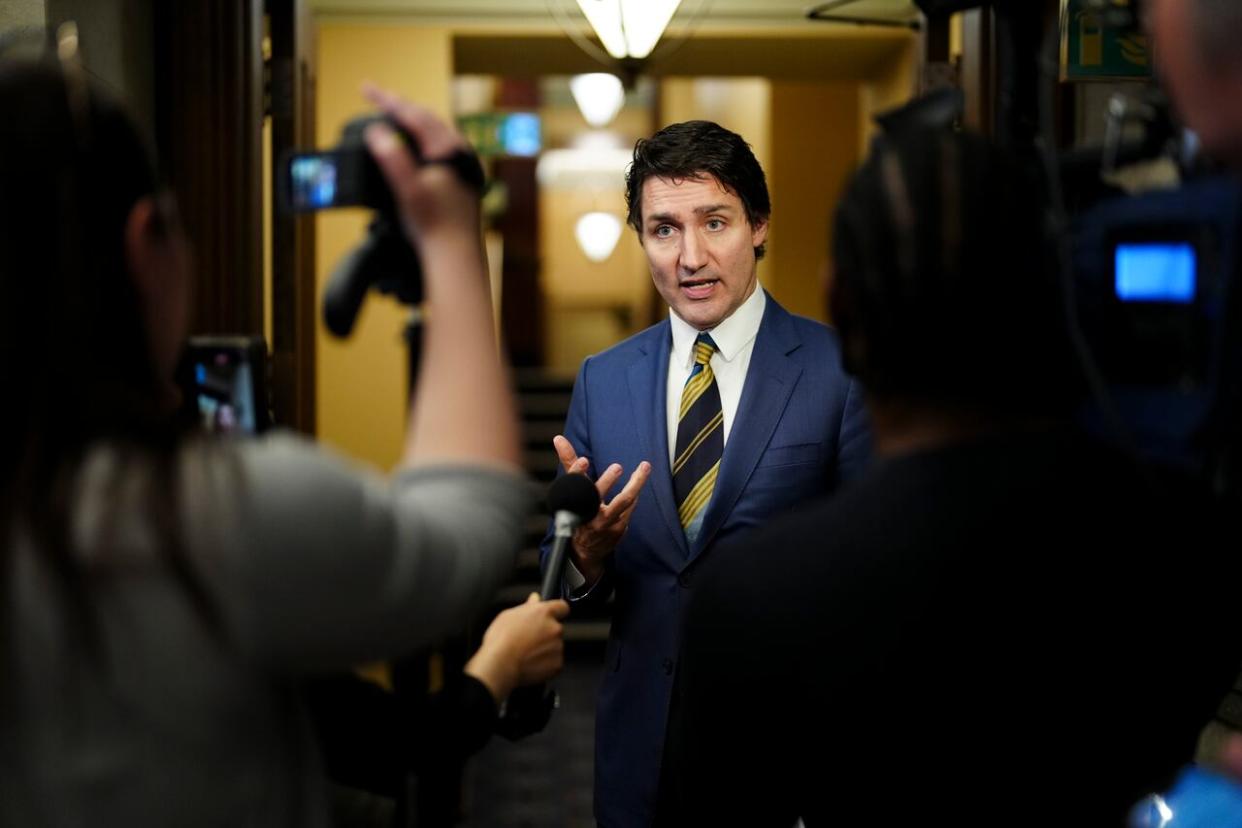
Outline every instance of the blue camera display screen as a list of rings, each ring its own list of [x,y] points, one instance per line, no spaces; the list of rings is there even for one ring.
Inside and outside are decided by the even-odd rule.
[[[295,209],[318,209],[333,206],[337,192],[337,171],[335,159],[325,155],[307,155],[293,159],[290,166],[291,178],[291,199]]]
[[[1193,244],[1185,242],[1168,242],[1150,243],[1119,243],[1115,250],[1115,292],[1120,300],[1128,302],[1158,302],[1188,304],[1194,301],[1196,293],[1197,267],[1197,251]]]
[[[197,353],[194,359],[192,391],[196,410],[204,430],[210,433],[237,433],[254,434],[257,430],[257,402],[250,362],[240,354],[223,351],[212,353]]]

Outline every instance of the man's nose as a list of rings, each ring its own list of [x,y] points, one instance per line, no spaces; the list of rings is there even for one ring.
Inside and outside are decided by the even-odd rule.
[[[679,264],[684,272],[692,274],[703,268],[707,263],[707,245],[697,232],[692,230],[683,234]]]

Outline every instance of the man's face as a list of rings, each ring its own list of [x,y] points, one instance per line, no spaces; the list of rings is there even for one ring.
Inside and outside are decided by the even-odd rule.
[[[732,314],[753,292],[756,282],[756,261],[753,249],[766,239],[767,221],[751,226],[740,198],[722,185],[714,176],[706,175],[699,179],[672,180],[652,177],[644,181],[641,200],[642,227],[640,237],[657,291],[679,317],[698,330],[710,330]]]
[[[1177,110],[1186,126],[1195,131],[1208,154],[1225,160],[1242,161],[1242,113],[1236,103],[1242,94],[1242,64],[1235,63],[1231,66],[1211,66],[1196,44],[1192,7],[1188,0],[1155,0],[1148,3],[1148,23],[1153,39],[1154,54],[1160,74]]]

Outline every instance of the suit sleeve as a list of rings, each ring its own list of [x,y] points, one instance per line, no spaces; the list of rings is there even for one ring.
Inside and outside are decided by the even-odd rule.
[[[597,477],[597,472],[590,435],[588,408],[588,384],[587,373],[592,360],[588,357],[583,363],[574,384],[570,406],[565,425],[562,433],[573,447],[578,455],[587,457],[589,461],[587,475],[593,480]],[[571,594],[566,590],[565,598],[576,603],[606,601],[612,592],[612,563],[611,558],[606,562],[604,574],[596,584],[584,593]],[[540,565],[543,572],[552,546],[554,526],[550,521],[540,548]],[[558,468],[556,475],[557,479],[564,474],[563,468]]]
[[[861,387],[855,379],[850,378],[837,442],[836,471],[836,483],[838,484],[858,476],[870,461],[872,453],[872,444],[869,420],[863,401]]]

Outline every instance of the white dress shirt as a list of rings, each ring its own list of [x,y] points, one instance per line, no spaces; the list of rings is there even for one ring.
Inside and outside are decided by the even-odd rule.
[[[726,445],[735,418],[753,349],[766,304],[764,290],[757,283],[754,291],[734,313],[708,332],[718,348],[710,360],[720,396],[723,414],[723,437]],[[667,430],[670,468],[675,458],[676,437],[683,388],[694,366],[694,342],[701,332],[684,321],[670,309],[672,339],[667,376]]]
[[[765,292],[757,282],[752,293],[733,313],[708,332],[718,348],[710,360],[720,396],[723,416],[722,433],[726,445],[735,419],[754,346],[766,305]],[[666,405],[669,469],[675,459],[677,429],[683,388],[694,366],[693,352],[695,340],[701,332],[683,320],[670,308],[670,324],[672,337],[667,374],[667,392]],[[587,581],[568,556],[563,578],[570,594],[578,598]],[[697,534],[705,508],[696,524],[688,531]]]

